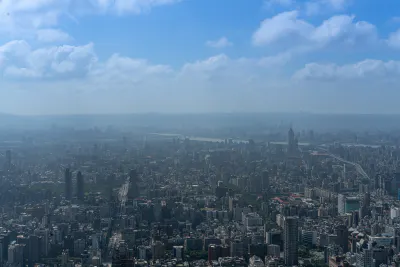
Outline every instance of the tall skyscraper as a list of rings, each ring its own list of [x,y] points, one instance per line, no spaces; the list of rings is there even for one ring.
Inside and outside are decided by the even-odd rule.
[[[290,128],[288,134],[288,151],[291,152],[294,145],[295,137],[294,132],[292,128]]]
[[[67,168],[65,171],[64,179],[65,181],[65,197],[67,200],[71,200],[72,196],[72,175],[71,171]]]
[[[294,132],[292,128],[290,128],[288,134],[288,154],[293,154],[297,152],[298,146],[298,141],[296,137],[295,139],[295,135]]]
[[[285,217],[284,220],[284,261],[286,266],[289,266],[298,265],[298,218],[296,217]]]
[[[335,230],[336,231],[337,239],[337,245],[339,245],[342,249],[344,254],[348,252],[348,239],[349,235],[347,226],[345,225],[338,225]]]
[[[346,196],[342,194],[339,194],[338,197],[338,214],[343,215],[345,212],[345,206]]]
[[[137,170],[131,170],[129,174],[130,182],[130,184],[128,192],[128,198],[130,199],[134,199],[138,197],[139,197],[139,190],[138,181],[139,183],[138,175],[136,171]]]
[[[78,200],[83,201],[84,199],[84,178],[80,170],[77,174],[77,196]]]
[[[11,167],[12,161],[12,157],[11,150],[7,150],[6,153],[6,163],[5,161],[6,168],[8,171]]]
[[[264,192],[268,195],[269,189],[269,173],[267,171],[263,171],[262,176],[262,187],[264,188],[262,188]]]
[[[370,267],[374,266],[373,257],[373,251],[370,244],[368,245],[368,249],[362,249],[364,250],[360,253],[356,254],[356,259],[357,261],[356,266],[365,267]]]
[[[30,235],[28,241],[28,260],[29,266],[33,266],[33,264],[38,262],[40,258],[40,243],[41,241],[39,237],[34,235]]]
[[[363,202],[363,207],[368,208],[370,207],[371,199],[370,193],[368,192],[367,191],[364,195]]]

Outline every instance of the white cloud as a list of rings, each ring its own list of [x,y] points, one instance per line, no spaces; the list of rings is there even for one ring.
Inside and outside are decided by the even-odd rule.
[[[266,0],[264,3],[264,7],[268,9],[269,9],[275,6],[278,6],[286,8],[293,6],[296,2],[295,0]]]
[[[395,32],[390,34],[388,39],[387,42],[389,46],[393,48],[400,49],[400,29]]]
[[[42,30],[38,30],[36,34],[37,36],[37,40],[40,42],[48,43],[61,42],[66,42],[72,39],[71,38],[67,33],[57,29],[40,29]]]
[[[331,11],[341,11],[345,9],[346,7],[350,5],[351,0],[312,0],[305,3],[305,8],[306,14],[311,15],[317,15]]]
[[[337,41],[342,42],[350,44],[355,44],[358,42],[372,42],[377,41],[378,37],[377,34],[377,30],[375,26],[369,23],[364,21],[354,22],[355,17],[346,15],[339,15],[326,20],[319,26],[315,28],[311,35],[310,39],[318,43],[328,43]]]
[[[137,59],[126,57],[121,56],[117,54],[113,54],[106,62],[100,62],[92,68],[89,74],[91,79],[108,83],[112,82],[117,83],[139,83],[146,82],[146,80],[152,80],[161,78],[165,79],[169,79],[169,75],[174,73],[174,71],[170,66],[166,65],[156,65],[152,64],[146,60],[142,59]]]
[[[119,14],[131,13],[138,14],[145,12],[148,12],[151,8],[163,5],[167,5],[176,3],[182,0],[96,0],[93,5],[95,9],[107,12],[115,12]],[[74,1],[80,1],[76,0]]]
[[[324,64],[312,63],[308,64],[302,69],[297,71],[292,77],[299,80],[313,80],[326,81],[349,80],[367,80],[369,81],[377,79],[381,81],[388,81],[399,80],[398,76],[400,75],[400,61],[386,61],[368,59],[353,64],[341,65],[341,66],[334,64]]]
[[[115,12],[120,14],[129,13],[133,13],[137,14],[148,11],[154,7],[173,4],[182,1],[180,0],[2,0],[0,7],[3,11],[10,13],[17,12],[41,12],[51,10],[63,12],[73,11],[71,12],[89,11],[97,13],[110,12]]]
[[[323,21],[321,25],[315,26],[303,20],[298,18],[300,12],[296,11],[290,11],[281,13],[271,18],[264,20],[253,35],[253,44],[257,46],[276,44],[292,44],[292,46],[299,46],[303,45],[315,48],[328,45],[333,43],[338,44],[350,44],[354,45],[358,43],[373,42],[378,40],[376,26],[364,21],[356,21],[354,16],[343,15],[335,16]]]
[[[354,0],[310,0],[306,1],[298,0],[266,0],[264,3],[264,8],[271,9],[275,7],[285,8],[287,9],[291,8],[295,8],[308,15],[319,15],[327,13],[331,13],[345,10]]]
[[[398,16],[394,17],[393,16],[390,20],[390,22],[395,23],[400,23],[400,17]]]
[[[148,12],[154,7],[173,4],[182,0],[1,0],[0,5],[0,34],[5,32],[15,36],[23,36],[25,37],[37,29],[45,27],[53,27],[59,25],[61,19],[69,19],[79,17],[86,14],[114,14],[118,15],[131,14],[139,14]]]
[[[67,45],[42,48],[34,50],[27,42],[20,40],[10,42],[0,47],[0,57],[3,63],[0,67],[0,69],[5,77],[9,76],[13,78],[40,78],[45,79],[70,78],[85,77],[92,67],[97,61],[97,57],[94,52],[93,48],[93,44],[89,44],[82,46],[69,46]]]
[[[298,19],[298,11],[287,11],[279,14],[271,18],[265,19],[260,25],[260,26],[253,35],[253,44],[258,46],[271,44],[286,38],[294,38],[299,37],[302,39],[306,39],[309,33],[313,31],[314,27],[310,24],[302,20]]]
[[[229,84],[233,76],[242,78],[241,83],[276,72],[276,66],[283,66],[291,60],[291,54],[286,53],[260,58],[244,58],[232,59],[223,54],[217,55],[206,59],[184,64],[181,68],[175,69],[168,65],[153,64],[144,59],[138,59],[126,57],[115,54],[105,61],[99,62],[92,43],[82,46],[73,46],[67,45],[46,47],[37,49],[33,49],[26,41],[16,40],[0,46],[0,70],[4,78],[10,77],[14,79],[35,78],[39,80],[49,79],[53,80],[80,79],[88,78],[92,81],[98,81],[105,84],[116,83],[134,84],[152,81],[167,81],[177,79],[183,79],[189,83],[202,81],[207,83],[218,80],[213,87],[218,85],[221,80]]]
[[[266,66],[270,67],[273,66],[277,66],[279,67],[284,66],[289,63],[292,59],[293,57],[292,53],[288,52],[283,53],[279,54],[278,54],[274,56],[270,56],[261,58],[259,62],[261,66]]]
[[[206,44],[207,46],[215,48],[222,48],[234,45],[225,37],[221,37],[220,39],[212,41],[212,40],[207,41]]]

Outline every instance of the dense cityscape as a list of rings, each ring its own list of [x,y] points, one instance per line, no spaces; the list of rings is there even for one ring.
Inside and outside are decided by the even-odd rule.
[[[131,130],[115,127],[72,128],[54,125],[48,129],[36,130],[4,130],[1,136],[1,178],[0,195],[1,211],[0,262],[2,266],[143,266],[222,266],[256,267],[267,266],[400,266],[400,203],[399,140],[393,133],[344,131],[328,132],[316,131],[283,123],[275,126],[269,126],[263,131],[232,130],[230,136],[223,138],[221,134],[227,131],[221,127],[200,138],[195,132],[205,132],[204,128],[191,128],[186,130],[187,135],[155,132],[148,132],[146,127]]]

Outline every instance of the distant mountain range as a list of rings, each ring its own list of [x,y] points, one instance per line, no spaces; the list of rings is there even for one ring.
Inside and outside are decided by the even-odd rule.
[[[357,130],[394,130],[400,129],[400,114],[391,115],[359,114],[321,114],[299,113],[228,113],[206,114],[165,114],[147,113],[145,114],[126,114],[82,115],[58,115],[36,116],[25,116],[5,114],[0,114],[0,128],[15,128],[22,129],[58,127],[90,128],[95,127],[103,128],[111,126],[128,128],[135,127],[166,128],[171,129],[175,128],[198,127],[204,129],[208,128],[212,129],[225,128],[241,128],[245,127],[265,129],[266,128],[280,128],[284,129],[292,126],[297,130],[338,130],[342,129]]]

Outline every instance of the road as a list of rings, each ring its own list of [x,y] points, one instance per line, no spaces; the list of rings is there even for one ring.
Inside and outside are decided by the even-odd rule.
[[[125,182],[121,187],[118,192],[118,197],[119,207],[115,218],[114,219],[120,218],[123,213],[125,209],[125,204],[127,200],[127,198],[130,182],[130,178],[128,177]],[[115,225],[115,229],[112,229],[113,232],[108,244],[108,251],[107,255],[109,260],[112,259],[113,254],[114,250],[119,243],[122,239],[122,235],[119,228],[119,225]]]
[[[331,157],[336,159],[337,160],[350,165],[354,166],[359,174],[363,176],[364,178],[369,180],[370,179],[366,172],[363,169],[360,164],[348,161],[338,156],[331,153],[326,149],[321,147],[318,147],[319,150],[321,150],[326,153]]]
[[[119,243],[122,238],[122,234],[119,232],[114,232],[112,237],[110,238],[108,246],[108,255],[109,259],[112,259],[113,254],[114,250]]]
[[[309,167],[305,160],[304,161],[303,151],[300,146],[299,148],[298,146],[298,150],[299,150],[302,162],[303,165],[307,173],[309,171]]]
[[[124,207],[127,200],[127,197],[130,184],[130,178],[128,177],[125,182],[120,189],[118,195],[118,199],[120,203],[121,208]]]

